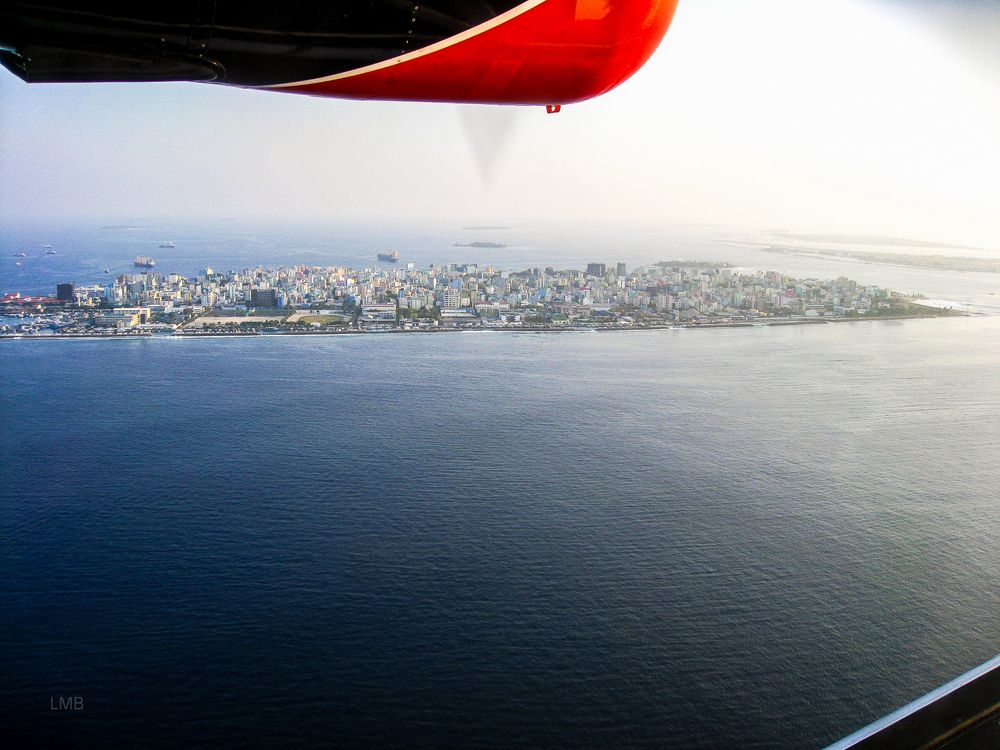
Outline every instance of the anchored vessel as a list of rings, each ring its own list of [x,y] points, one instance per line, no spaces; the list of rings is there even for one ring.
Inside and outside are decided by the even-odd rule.
[[[136,267],[147,268],[153,268],[155,265],[155,260],[150,257],[141,255],[135,257],[133,262]]]
[[[397,262],[400,257],[398,251],[392,251],[390,252],[381,252],[377,254],[378,259],[382,261],[393,262]]]

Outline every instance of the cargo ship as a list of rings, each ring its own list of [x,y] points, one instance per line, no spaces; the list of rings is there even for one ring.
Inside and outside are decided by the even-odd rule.
[[[173,241],[164,241],[159,244],[160,249],[161,248],[174,248],[176,247]]]
[[[394,263],[399,261],[400,256],[398,251],[392,251],[388,252],[381,252],[377,254],[377,258],[382,261],[390,262]]]
[[[155,260],[147,256],[136,256],[133,262],[135,267],[146,268],[153,268],[155,265]]]

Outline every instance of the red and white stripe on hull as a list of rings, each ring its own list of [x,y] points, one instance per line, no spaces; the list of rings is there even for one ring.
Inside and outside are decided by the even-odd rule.
[[[564,104],[582,101],[607,92],[627,79],[647,61],[662,39],[674,15],[678,0],[529,0],[487,22],[435,44],[373,65],[331,76],[266,87],[275,90],[340,98],[506,104]]]

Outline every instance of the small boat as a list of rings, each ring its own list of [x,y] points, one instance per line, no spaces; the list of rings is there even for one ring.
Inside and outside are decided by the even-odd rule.
[[[50,255],[56,255],[57,253],[55,250],[51,249],[51,246],[46,246],[46,247],[50,248],[45,250],[45,254]]]
[[[110,269],[109,268],[105,268],[104,271],[104,273],[110,273]]]
[[[16,254],[15,253],[15,257],[20,258],[22,258],[27,257],[25,252],[20,252]]]

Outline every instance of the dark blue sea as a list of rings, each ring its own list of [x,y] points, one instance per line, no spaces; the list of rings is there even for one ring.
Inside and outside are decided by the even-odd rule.
[[[1000,652],[1000,317],[748,329],[546,334],[486,333],[85,341],[0,341],[0,720],[5,736],[36,746],[736,748],[820,748]],[[51,710],[67,697],[80,698],[80,710]]]

